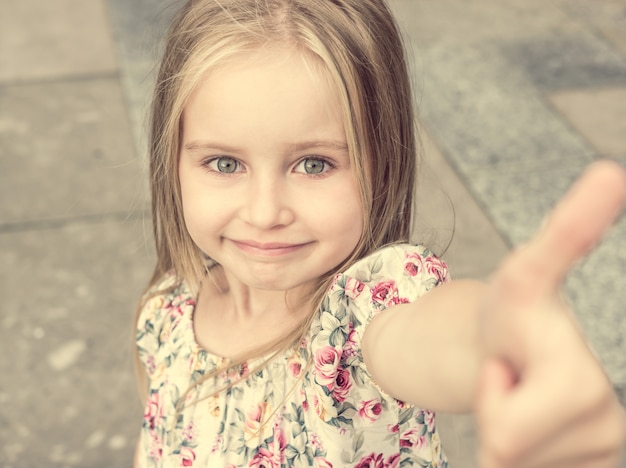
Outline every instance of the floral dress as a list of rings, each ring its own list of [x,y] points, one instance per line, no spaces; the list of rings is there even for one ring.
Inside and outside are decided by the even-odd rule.
[[[191,385],[204,375],[224,365],[225,359],[205,351],[195,341],[192,322],[195,300],[186,285],[170,274],[158,287],[174,286],[172,292],[151,298],[140,313],[137,332],[138,351],[150,380],[140,440],[139,467],[249,467],[268,468],[293,467],[448,467],[442,451],[433,413],[396,400],[388,395],[375,384],[363,361],[360,344],[365,327],[376,314],[394,304],[411,302],[447,278],[447,266],[424,247],[403,244],[386,247],[336,275],[307,336],[300,345],[279,356],[259,370],[254,368],[263,360],[250,361],[235,370],[207,379],[186,395],[184,407],[177,414],[176,405]],[[228,387],[212,396],[213,390]]]

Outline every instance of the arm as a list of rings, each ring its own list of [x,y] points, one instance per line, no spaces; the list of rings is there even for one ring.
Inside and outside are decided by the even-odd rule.
[[[478,306],[485,289],[483,284],[473,281],[459,281],[447,283],[437,287],[411,304],[398,305],[376,316],[367,327],[362,340],[362,353],[368,369],[382,389],[399,400],[410,402],[420,407],[437,411],[454,412],[468,412],[472,408],[482,356],[480,341],[478,335]]]
[[[551,467],[557,466],[607,468],[616,466],[623,448],[625,432],[624,414],[605,374],[590,350],[559,293],[559,287],[568,270],[598,242],[620,212],[626,191],[626,180],[623,170],[613,163],[601,163],[593,166],[557,206],[543,230],[525,246],[510,255],[486,287],[462,284],[454,288],[437,288],[412,305],[389,311],[371,323],[363,338],[363,351],[366,364],[379,385],[391,394],[419,404],[431,404],[437,409],[459,410],[473,407],[479,425],[481,446],[479,456],[483,468]],[[431,327],[432,331],[415,332],[412,326]],[[422,363],[426,359],[441,360],[441,365]],[[401,358],[401,367],[391,362]],[[435,314],[444,314],[439,321]],[[413,373],[422,373],[418,379]]]

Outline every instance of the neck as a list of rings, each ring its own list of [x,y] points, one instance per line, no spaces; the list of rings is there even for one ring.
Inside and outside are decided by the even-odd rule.
[[[258,290],[233,280],[225,274],[210,277],[201,285],[194,314],[194,331],[197,343],[209,352],[226,358],[235,358],[270,344],[275,340],[294,339],[288,335],[311,314],[311,308],[306,295],[309,287],[285,291]]]
[[[205,281],[201,288],[204,297],[211,297],[220,301],[235,319],[249,320],[263,317],[264,319],[274,316],[285,318],[291,317],[298,320],[309,305],[307,299],[312,286],[308,284],[287,291],[279,290],[266,290],[253,288],[241,282],[218,267],[213,272],[213,280]]]

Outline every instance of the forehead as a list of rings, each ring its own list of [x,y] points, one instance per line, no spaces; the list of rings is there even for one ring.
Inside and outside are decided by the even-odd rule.
[[[183,136],[185,140],[197,138],[204,132],[217,132],[216,137],[240,137],[253,128],[256,134],[279,137],[282,132],[284,139],[313,138],[328,138],[345,140],[344,118],[340,95],[327,70],[319,59],[291,48],[275,46],[237,54],[221,62],[207,71],[189,97],[183,112]]]

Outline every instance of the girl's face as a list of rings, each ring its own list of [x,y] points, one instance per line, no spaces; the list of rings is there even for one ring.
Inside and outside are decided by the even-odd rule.
[[[224,268],[228,278],[257,289],[283,291],[307,284],[341,263],[353,250],[361,236],[363,225],[361,202],[356,176],[350,162],[340,103],[335,89],[320,71],[300,54],[286,48],[270,48],[247,54],[211,70],[192,95],[183,112],[182,141],[179,159],[179,172],[186,228],[200,249]]]

